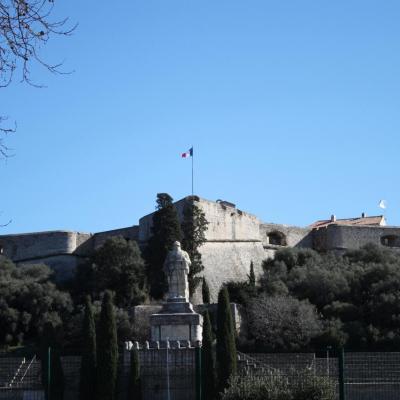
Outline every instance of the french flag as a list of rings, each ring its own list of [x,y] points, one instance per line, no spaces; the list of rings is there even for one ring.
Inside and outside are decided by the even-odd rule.
[[[183,158],[186,158],[193,157],[193,147],[191,148],[186,152],[181,154],[182,159]]]

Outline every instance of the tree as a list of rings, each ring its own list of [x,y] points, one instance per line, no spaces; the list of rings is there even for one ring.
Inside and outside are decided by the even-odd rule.
[[[45,44],[54,36],[68,36],[73,32],[76,26],[69,28],[65,28],[69,19],[56,20],[52,20],[51,17],[54,5],[54,0],[0,0],[0,88],[10,85],[14,72],[19,68],[21,72],[21,80],[35,86],[40,86],[34,84],[30,76],[30,69],[32,64],[38,64],[53,73],[66,73],[60,70],[61,63],[49,63],[40,56],[40,47]],[[0,115],[0,135],[6,135],[15,131],[15,128],[5,127],[2,124],[6,118]],[[0,137],[0,157],[9,157],[9,149],[5,144],[3,138]]]
[[[297,249],[287,249],[276,253],[274,258],[263,263],[264,274],[261,280],[261,291],[267,296],[287,296],[300,300],[308,300],[322,317],[323,330],[320,336],[313,339],[313,343],[320,345],[344,344],[352,350],[386,350],[397,351],[400,347],[400,279],[400,253],[370,243],[360,249],[349,251],[342,255],[333,253],[319,254],[311,250]]]
[[[0,116],[0,135],[2,135],[5,137],[9,134],[15,132],[15,128],[6,127],[2,126],[3,122],[8,119],[5,117]],[[5,158],[9,157],[10,153],[9,154],[10,150],[4,142],[4,138],[0,136],[0,158]]]
[[[218,381],[219,391],[223,391],[227,387],[229,378],[237,373],[237,357],[235,339],[235,330],[232,317],[228,291],[224,285],[220,291],[218,297],[217,320],[217,361]]]
[[[209,314],[207,310],[203,314],[203,326],[202,349],[202,360],[201,367],[202,365],[203,388],[203,400],[214,400],[216,393],[216,385],[215,362],[215,358],[213,346],[213,340],[212,329]]]
[[[143,303],[146,297],[145,282],[145,265],[140,253],[139,247],[135,241],[127,241],[122,236],[118,236],[107,239],[101,247],[96,250],[89,263],[83,264],[78,267],[76,275],[76,283],[78,294],[90,294],[97,299],[101,293],[108,289],[116,293],[115,302],[118,307],[131,307]]]
[[[203,304],[210,304],[210,292],[208,284],[206,279],[203,276],[202,283],[202,296]]]
[[[182,234],[177,212],[171,196],[166,193],[159,193],[157,196],[157,210],[153,216],[152,235],[148,241],[144,254],[147,266],[146,270],[147,272],[148,283],[150,287],[150,294],[153,298],[158,299],[162,298],[168,287],[165,274],[163,270],[164,262],[168,252],[172,249],[173,243],[182,239]]]
[[[257,345],[268,351],[297,351],[306,347],[314,337],[318,336],[322,332],[322,327],[315,309],[307,300],[301,301],[289,296],[260,296],[251,301],[248,308],[248,314],[249,330]]]
[[[70,318],[73,310],[73,305],[70,295],[59,290],[52,281],[52,272],[48,266],[42,265],[23,265],[18,267],[5,257],[0,256],[0,345],[17,345],[37,338],[43,331],[46,322],[51,322],[54,327],[65,326]]]
[[[97,340],[97,371],[96,388],[97,400],[114,400],[115,396],[116,383],[117,379],[118,357],[117,335],[115,314],[111,291],[106,291],[103,298],[102,305],[98,327]]]
[[[201,258],[201,255],[198,249],[201,247],[206,240],[205,235],[207,229],[208,222],[202,209],[195,204],[195,199],[192,195],[187,201],[186,199],[183,214],[182,228],[183,236],[182,248],[187,251],[191,260],[191,264],[188,277],[189,285],[189,291],[191,297],[200,283],[202,278],[197,275],[204,270]]]
[[[96,337],[94,315],[90,297],[87,295],[85,302],[85,310],[82,333],[83,340],[80,375],[80,393],[79,400],[88,400],[92,399],[96,388],[95,381],[96,383]]]
[[[255,294],[254,288],[250,286],[248,281],[230,281],[225,284],[228,291],[230,300],[232,302],[246,306],[250,300]]]
[[[250,266],[250,272],[248,276],[248,282],[250,287],[255,291],[256,289],[256,279],[254,270],[254,266],[253,261],[251,261]]]
[[[141,400],[142,398],[141,388],[140,373],[140,368],[139,355],[137,349],[132,349],[130,355],[130,366],[129,379],[128,396],[127,400]]]
[[[16,69],[20,66],[21,74],[21,80],[33,85],[30,75],[30,68],[32,64],[39,64],[48,70],[53,73],[63,73],[60,70],[61,63],[52,64],[46,61],[41,57],[39,51],[40,47],[48,42],[53,36],[67,36],[71,34],[75,28],[75,26],[65,29],[68,19],[58,20],[52,20],[51,17],[54,5],[54,0],[18,0],[14,1],[10,0],[0,0],[0,88],[9,84]]]
[[[56,336],[56,330],[51,322],[47,322],[44,327],[42,336],[41,347],[42,382],[45,389],[45,400],[52,399],[62,400],[64,395],[64,376],[61,363],[59,343]],[[50,373],[48,372],[50,367]]]

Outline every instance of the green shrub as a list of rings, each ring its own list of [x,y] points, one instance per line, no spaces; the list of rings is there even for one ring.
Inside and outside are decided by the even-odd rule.
[[[261,376],[235,376],[230,379],[228,387],[222,395],[221,400],[335,400],[335,386],[333,382],[327,378],[315,376],[309,372],[303,372],[295,374],[289,377],[282,376],[279,371],[270,371]]]
[[[310,372],[302,372],[298,377],[292,389],[293,393],[293,400],[335,400],[335,386],[333,382],[328,378],[324,377],[319,377],[314,375]]]
[[[286,378],[271,373],[267,373],[262,376],[234,376],[230,379],[228,387],[222,395],[221,400],[293,400],[288,381]]]

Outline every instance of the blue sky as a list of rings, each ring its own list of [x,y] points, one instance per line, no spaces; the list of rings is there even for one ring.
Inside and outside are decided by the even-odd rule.
[[[190,160],[181,159],[179,154],[195,146],[195,193],[210,200],[221,198],[236,203],[239,208],[257,215],[264,221],[304,226],[334,213],[339,217],[380,214],[379,199],[386,199],[389,205],[386,213],[389,224],[400,225],[399,157],[400,137],[400,3],[396,1],[321,1],[155,0],[109,2],[66,0],[56,2],[56,12],[80,24],[71,38],[55,38],[40,53],[49,61],[65,60],[64,68],[75,72],[66,76],[54,76],[38,68],[33,69],[33,78],[48,87],[39,90],[20,83],[17,76],[11,86],[0,90],[1,114],[17,121],[18,130],[7,142],[16,155],[0,165],[0,207],[3,223],[12,217],[13,223],[1,229],[0,234],[58,229],[67,229],[93,232],[136,224],[140,217],[154,210],[156,192],[169,192],[176,200],[191,193]]]

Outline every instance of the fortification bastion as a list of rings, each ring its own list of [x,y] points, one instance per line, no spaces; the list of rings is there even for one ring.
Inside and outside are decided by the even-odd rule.
[[[320,251],[344,251],[351,248],[358,248],[370,242],[400,250],[400,227],[385,226],[385,220],[383,216],[366,217],[364,213],[359,217],[339,220],[333,215],[330,219],[318,221],[307,227],[301,227],[272,223],[265,223],[255,216],[239,209],[232,203],[220,200],[211,201],[195,196],[188,196],[174,203],[181,221],[185,204],[192,201],[204,212],[209,224],[206,233],[206,242],[199,249],[205,269],[204,274],[210,286],[212,300],[216,300],[218,291],[222,283],[231,280],[239,281],[247,279],[252,261],[257,276],[261,273],[263,260],[274,255],[277,250],[286,247],[299,247],[310,248]],[[54,269],[58,279],[66,279],[72,276],[77,265],[86,259],[111,236],[121,236],[128,240],[136,240],[142,249],[151,235],[153,212],[141,218],[138,225],[97,233],[85,233],[65,230],[7,235],[0,235],[0,253],[11,259],[18,264],[44,263]],[[197,293],[192,301],[196,304],[201,301]]]

